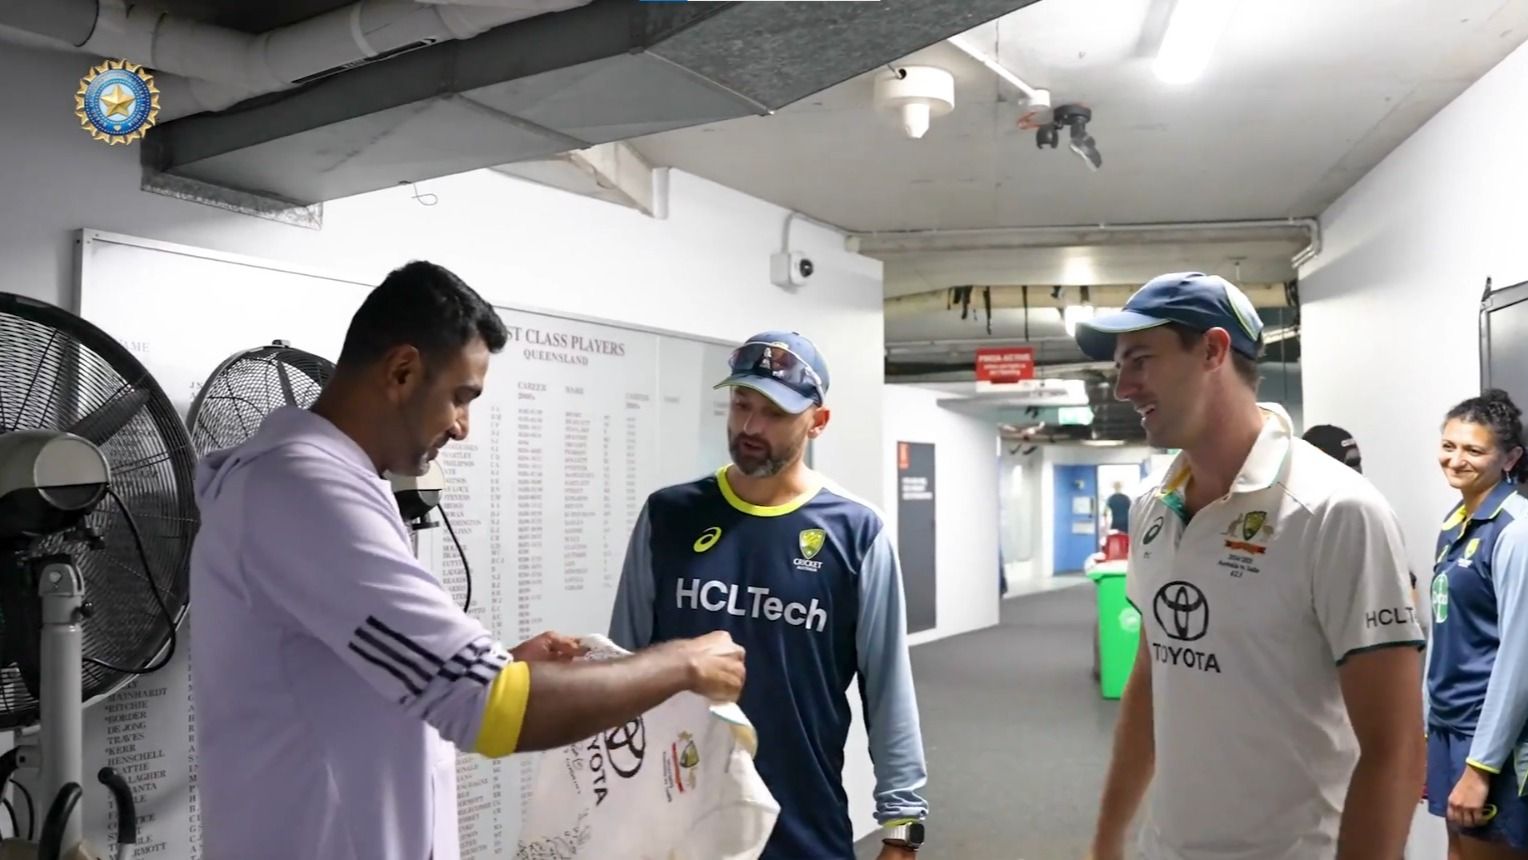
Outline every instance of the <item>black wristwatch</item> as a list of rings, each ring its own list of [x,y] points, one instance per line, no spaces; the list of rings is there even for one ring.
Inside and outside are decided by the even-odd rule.
[[[899,824],[895,826],[886,828],[883,832],[881,840],[885,843],[905,847],[916,850],[925,842],[925,824],[920,821],[913,821]]]

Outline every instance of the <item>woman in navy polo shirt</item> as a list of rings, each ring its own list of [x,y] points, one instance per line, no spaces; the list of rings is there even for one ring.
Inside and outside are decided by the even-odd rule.
[[[1431,590],[1434,623],[1428,667],[1428,803],[1431,813],[1448,819],[1450,858],[1528,858],[1528,797],[1524,797],[1524,780],[1528,778],[1528,603],[1528,498],[1517,492],[1519,481],[1528,476],[1520,411],[1505,392],[1494,389],[1456,405],[1446,416],[1438,459],[1446,480],[1462,497],[1444,522],[1438,540]]]

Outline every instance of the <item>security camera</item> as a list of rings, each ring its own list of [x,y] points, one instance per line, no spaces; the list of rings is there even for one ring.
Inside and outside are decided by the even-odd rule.
[[[801,252],[777,252],[771,256],[771,280],[776,286],[785,287],[803,286],[807,284],[815,271],[815,263]]]
[[[1063,128],[1069,129],[1069,149],[1086,163],[1091,170],[1097,171],[1102,165],[1102,158],[1094,139],[1087,131],[1087,124],[1093,119],[1090,108],[1075,104],[1067,104],[1054,108],[1051,123],[1038,127],[1036,135],[1037,148],[1055,148],[1059,145],[1060,133]]]

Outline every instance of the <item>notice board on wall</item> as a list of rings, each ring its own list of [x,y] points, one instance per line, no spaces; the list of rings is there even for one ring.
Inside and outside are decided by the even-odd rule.
[[[510,646],[549,628],[575,634],[606,630],[629,532],[647,495],[662,486],[706,475],[728,461],[725,433],[728,393],[711,389],[724,375],[730,344],[558,314],[500,307],[511,341],[491,362],[485,394],[473,405],[470,437],[445,447],[439,460],[448,483],[442,506],[460,540],[474,580],[471,612]],[[77,312],[122,343],[140,359],[185,416],[200,385],[227,355],[279,339],[334,361],[352,313],[375,284],[303,267],[86,229],[80,236]],[[183,623],[175,658],[165,669],[132,684],[85,712],[85,774],[109,764],[126,777],[137,799],[140,822],[137,856],[198,859],[200,854],[195,721],[186,655],[189,632]],[[462,754],[456,771],[461,855],[466,860],[511,858],[538,756],[522,754],[498,761]],[[463,564],[443,527],[421,532],[419,555],[461,602],[466,585]],[[110,802],[104,787],[86,779],[86,835],[96,847],[109,846]]]
[[[897,514],[898,550],[904,581],[907,631],[911,634],[937,626],[937,587],[935,446],[930,443],[898,441],[898,510]]]

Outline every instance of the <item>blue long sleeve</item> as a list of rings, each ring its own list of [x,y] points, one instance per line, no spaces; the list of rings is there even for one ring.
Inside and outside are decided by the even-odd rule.
[[[648,505],[644,505],[631,534],[613,607],[608,638],[628,651],[636,651],[651,644],[654,622],[655,578],[652,561],[651,530]]]
[[[904,594],[899,562],[889,538],[884,531],[874,541],[859,573],[860,606],[856,641],[869,746],[876,777],[876,819],[881,823],[902,819],[925,819],[929,807],[920,793],[927,780],[921,729],[907,643]]]
[[[1499,642],[1491,672],[1486,695],[1471,747],[1469,763],[1492,773],[1499,773],[1510,757],[1514,746],[1523,736],[1528,716],[1528,518],[1515,521],[1500,534],[1493,553],[1491,570],[1497,605]]]

